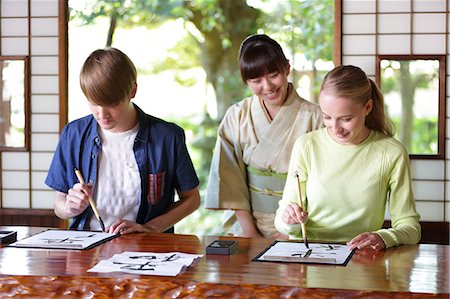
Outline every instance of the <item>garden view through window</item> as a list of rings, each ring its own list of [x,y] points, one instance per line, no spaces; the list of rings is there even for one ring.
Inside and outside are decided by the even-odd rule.
[[[441,84],[443,79],[440,75],[440,70],[445,70],[443,57],[440,59],[436,57],[419,57],[403,57],[391,58],[381,57],[379,60],[381,90],[385,98],[385,102],[388,114],[394,124],[396,129],[396,133],[395,137],[404,145],[411,156],[423,155],[420,157],[443,155],[443,146],[440,142],[445,138],[439,125],[442,120],[439,114],[443,112],[443,88]]]
[[[26,143],[25,129],[26,121],[27,90],[28,90],[27,84],[28,80],[27,71],[27,58],[23,57],[16,57],[0,56],[0,94],[2,99],[0,107],[0,148],[7,150],[21,150],[25,149]]]

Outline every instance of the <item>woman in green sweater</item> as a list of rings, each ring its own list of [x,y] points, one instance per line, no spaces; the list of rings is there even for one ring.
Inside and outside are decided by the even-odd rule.
[[[371,246],[375,251],[403,244],[415,244],[420,240],[421,230],[412,189],[409,157],[404,147],[394,139],[392,125],[385,115],[383,97],[378,87],[360,68],[351,65],[337,67],[328,73],[322,85],[319,100],[325,127],[297,138],[291,157],[288,175],[282,199],[276,214],[275,225],[278,231],[288,235],[292,238],[302,238],[301,222],[306,223],[307,239],[311,241],[317,240],[335,242],[346,242],[350,249]],[[393,228],[382,229],[385,216],[386,205],[388,205]],[[299,205],[299,188],[302,193],[304,211]]]

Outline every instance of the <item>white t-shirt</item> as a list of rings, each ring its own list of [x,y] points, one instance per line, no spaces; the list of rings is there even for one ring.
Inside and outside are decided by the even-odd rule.
[[[102,142],[102,151],[99,158],[98,175],[98,180],[94,192],[94,198],[100,215],[106,227],[108,227],[114,222],[119,219],[123,219],[135,221],[138,213],[141,195],[141,182],[140,175],[133,149],[134,142],[139,129],[139,123],[134,128],[125,132],[114,133],[100,128],[100,135]],[[98,221],[94,215],[90,221],[90,230],[102,230]]]

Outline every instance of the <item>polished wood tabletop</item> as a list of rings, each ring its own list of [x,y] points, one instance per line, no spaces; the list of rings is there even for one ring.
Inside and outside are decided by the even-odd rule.
[[[254,298],[298,297],[316,295],[328,297],[369,297],[377,298],[394,295],[398,298],[449,298],[449,246],[432,244],[404,245],[379,252],[368,249],[356,251],[346,266],[264,262],[253,262],[252,259],[273,242],[273,239],[259,239],[220,237],[200,237],[193,235],[143,233],[124,235],[88,250],[31,249],[0,246],[0,296],[13,292],[38,294],[45,291],[46,297],[68,295],[80,296],[81,292],[111,296],[121,292],[129,292],[128,297],[142,297],[152,291],[155,296],[177,298],[183,295],[205,297],[210,296],[225,297]],[[151,276],[120,273],[94,273],[86,271],[99,262],[124,251],[155,252],[170,252],[174,251],[205,255],[176,277]],[[229,256],[205,254],[205,246],[216,239],[226,240],[231,239],[238,241],[238,250]],[[44,228],[11,227],[0,227],[0,230],[13,230],[18,232],[18,239],[37,233]]]

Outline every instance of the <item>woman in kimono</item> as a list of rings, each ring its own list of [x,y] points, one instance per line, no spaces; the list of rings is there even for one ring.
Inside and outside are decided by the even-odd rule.
[[[230,210],[232,216],[226,221],[225,229],[241,237],[270,237],[281,238],[285,237],[277,232],[274,225],[274,217],[283,191],[293,143],[298,136],[323,126],[319,107],[301,98],[288,80],[290,65],[279,44],[266,35],[252,35],[243,41],[239,54],[239,62],[242,80],[250,87],[254,95],[244,99],[230,107],[227,111],[218,129],[218,136],[211,165],[206,200],[206,208],[213,209]]]

